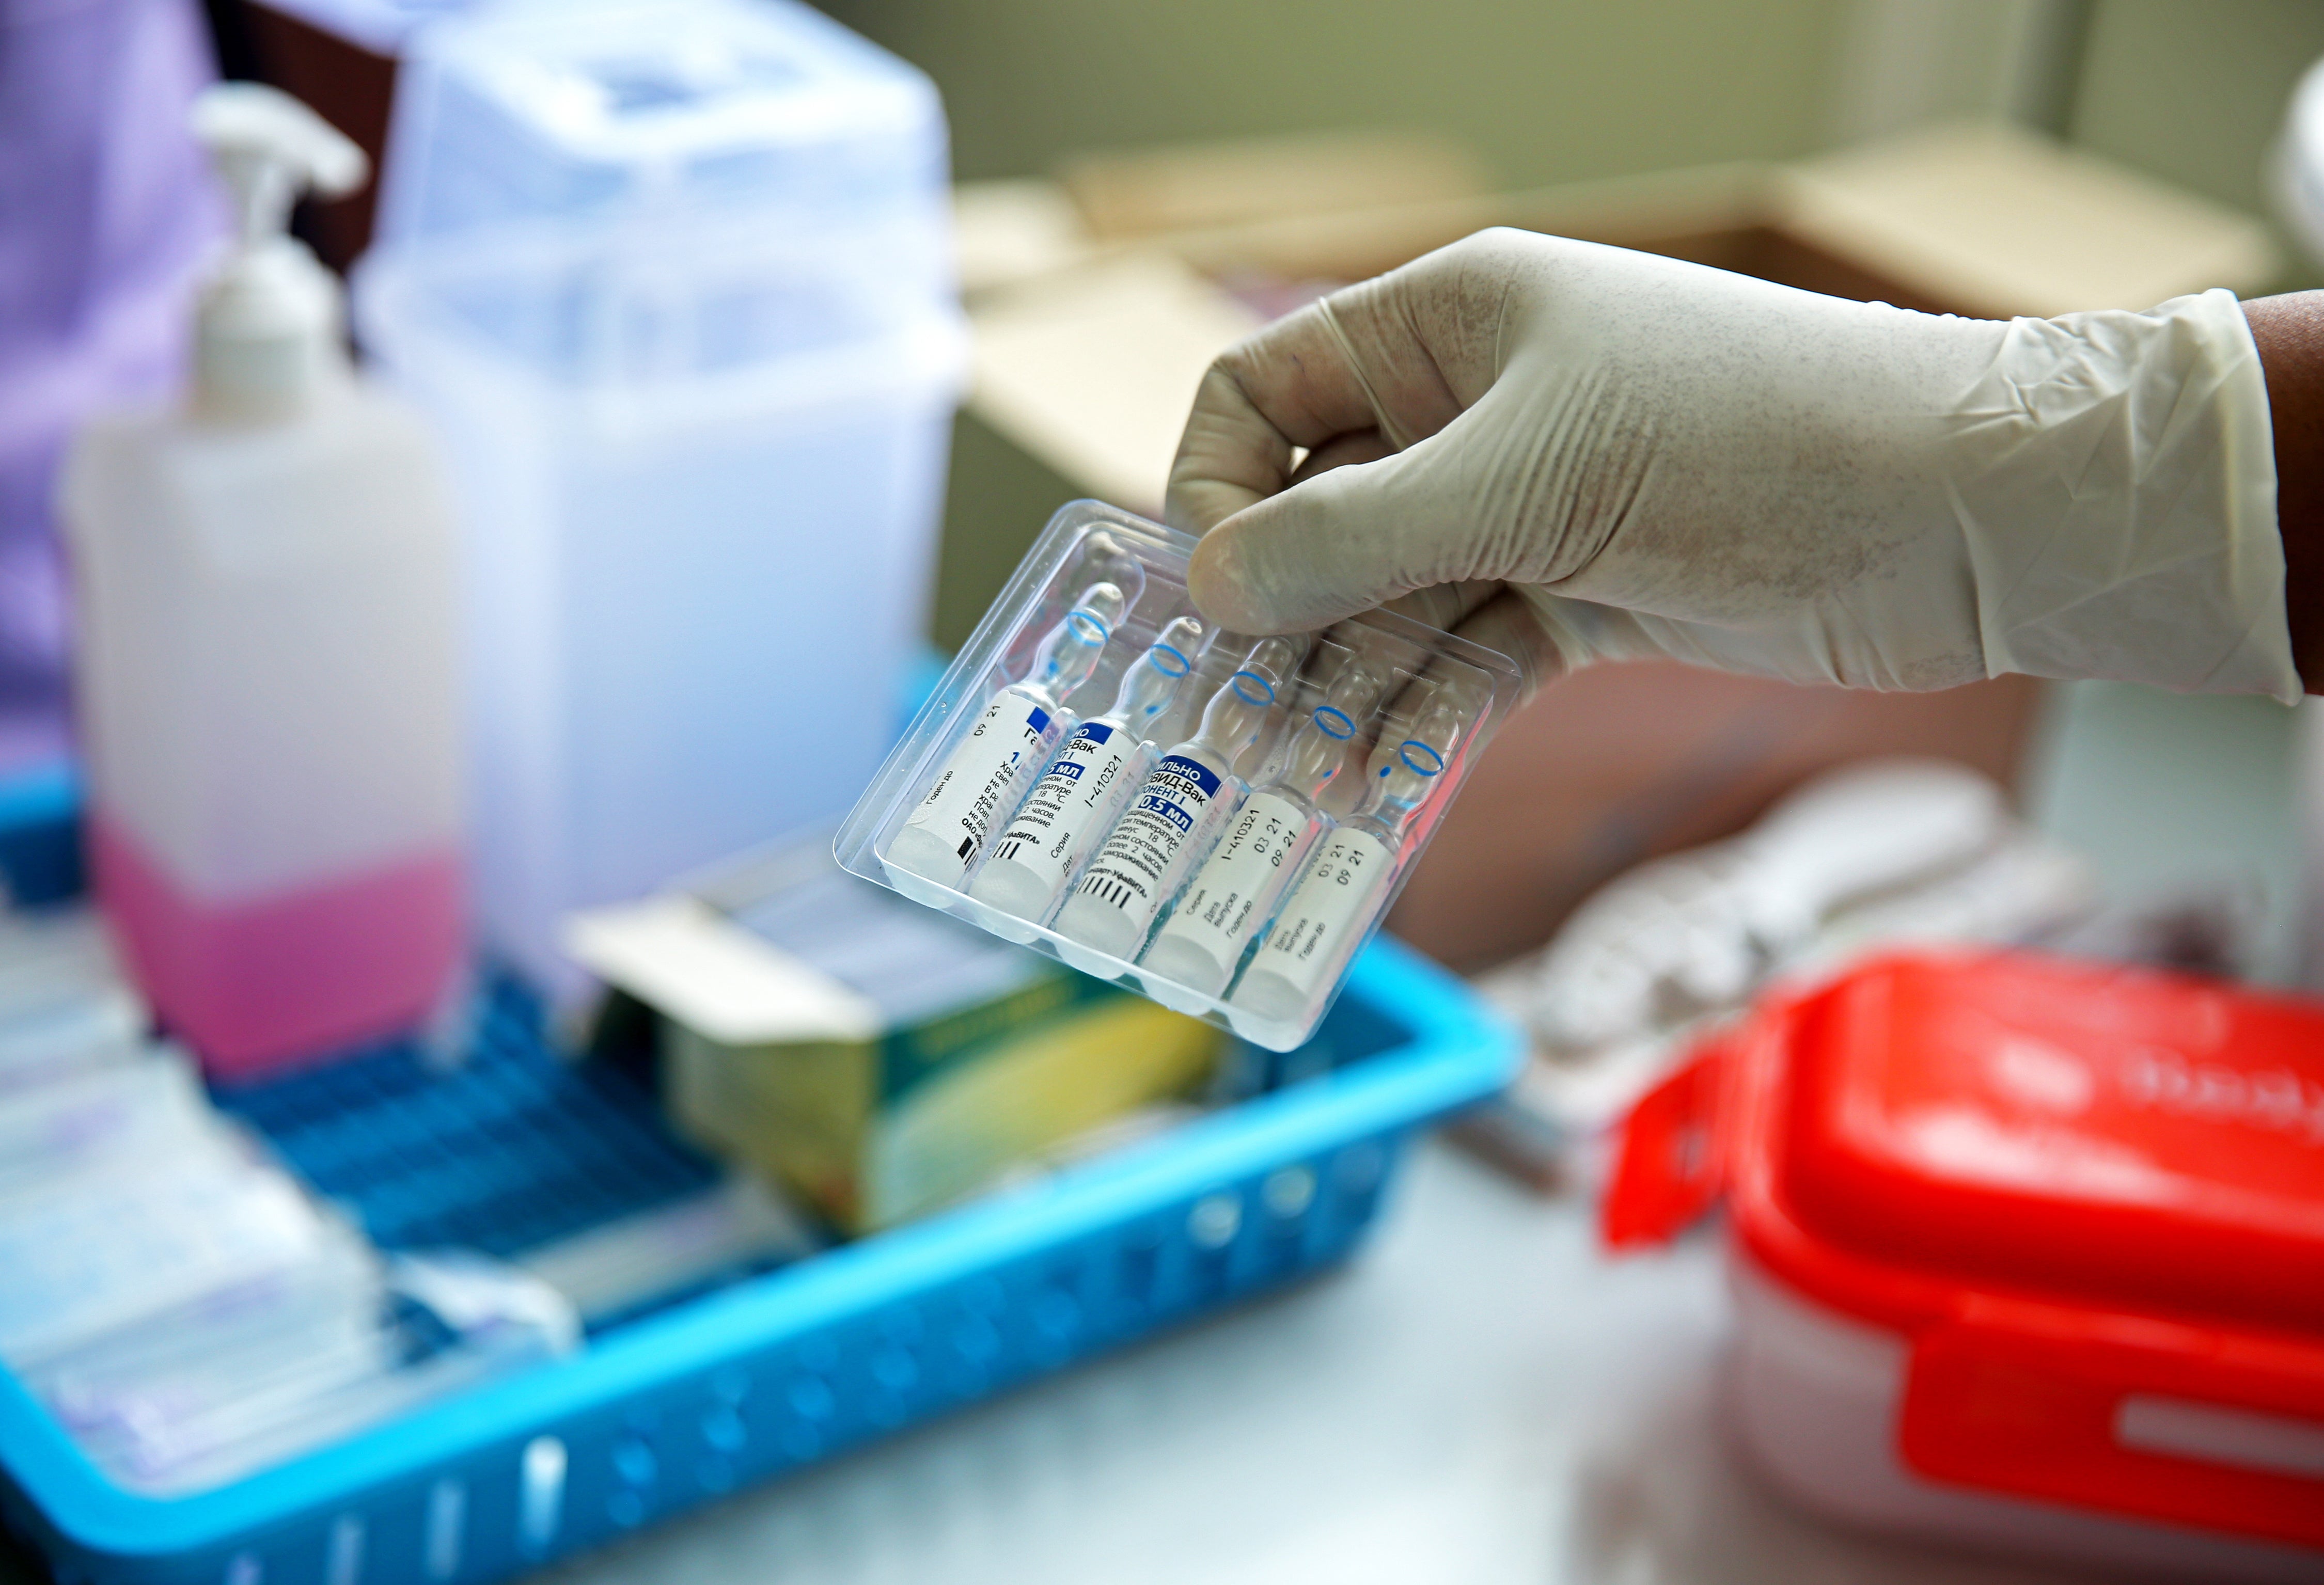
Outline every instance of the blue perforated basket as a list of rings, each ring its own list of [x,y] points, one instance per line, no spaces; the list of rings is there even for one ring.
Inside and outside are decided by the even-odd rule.
[[[1517,1038],[1453,979],[1385,938],[1365,953],[1335,1013],[1272,1092],[1043,1182],[729,1285],[595,1334],[586,1349],[214,1491],[168,1500],[136,1496],[105,1479],[15,1381],[0,1372],[0,1511],[65,1581],[198,1581],[208,1585],[407,1585],[493,1580],[561,1556],[1330,1266],[1353,1249],[1374,1219],[1403,1142],[1419,1124],[1499,1089],[1518,1060]],[[712,1169],[662,1130],[649,1096],[618,1074],[548,1056],[519,1009],[496,1009],[475,1061],[442,1075],[397,1050],[222,1096],[385,1243],[520,1249],[701,1185]]]
[[[37,907],[60,901],[79,893],[84,881],[79,830],[79,780],[73,763],[60,758],[20,768],[0,778],[0,885],[5,885],[8,899],[20,906]]]

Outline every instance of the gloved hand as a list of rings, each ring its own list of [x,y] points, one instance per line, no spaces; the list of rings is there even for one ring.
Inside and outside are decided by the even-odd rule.
[[[2267,393],[2256,350],[2235,298],[2219,290],[2148,309],[1999,322],[1939,317],[1821,296],[1657,256],[1517,231],[1484,232],[1280,320],[1219,358],[1201,387],[1172,471],[1169,519],[1207,537],[1193,559],[1191,590],[1203,613],[1228,628],[1262,633],[1314,628],[1387,601],[1518,658],[1535,682],[1591,659],[1659,656],[1775,677],[1892,689],[1935,689],[2008,672],[2139,680],[2199,691],[2300,695],[2286,623]]]

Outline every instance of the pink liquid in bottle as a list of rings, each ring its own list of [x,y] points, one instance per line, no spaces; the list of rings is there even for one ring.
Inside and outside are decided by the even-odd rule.
[[[244,1076],[410,1029],[429,1017],[449,984],[462,949],[460,861],[450,847],[307,887],[220,905],[189,897],[119,824],[93,812],[89,834],[97,885],[123,953],[165,1027],[197,1050],[210,1071],[223,1077]]]

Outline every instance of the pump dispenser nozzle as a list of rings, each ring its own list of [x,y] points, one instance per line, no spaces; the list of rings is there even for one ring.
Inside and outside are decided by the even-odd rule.
[[[234,198],[238,238],[224,266],[203,290],[197,314],[194,405],[204,417],[263,420],[294,417],[318,395],[345,382],[350,369],[340,338],[343,312],[338,281],[286,229],[291,205],[302,190],[336,198],[355,190],[369,174],[362,150],[295,98],[263,85],[228,82],[207,88],[195,101],[190,123]]]

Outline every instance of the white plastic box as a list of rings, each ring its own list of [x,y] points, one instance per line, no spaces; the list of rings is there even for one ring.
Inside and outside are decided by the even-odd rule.
[[[554,944],[563,912],[638,895],[678,872],[839,812],[888,744],[901,679],[918,650],[965,336],[952,291],[943,115],[927,79],[805,6],[780,0],[495,6],[425,28],[410,41],[390,141],[379,244],[358,270],[358,323],[368,352],[438,419],[453,455],[466,536],[477,913],[485,942],[555,990],[579,983]]]
[[[834,852],[845,869],[1277,1051],[1304,1042],[1328,1012],[1355,954],[1379,926],[1471,766],[1521,691],[1518,669],[1507,657],[1393,613],[1377,610],[1316,633],[1264,639],[1209,629],[1189,604],[1185,579],[1194,538],[1094,502],[1074,502],[1055,516],[841,828]]]

